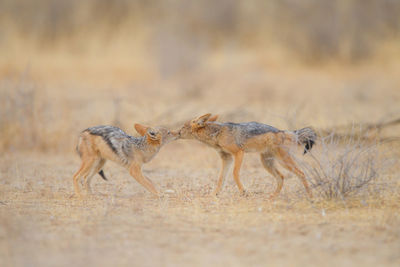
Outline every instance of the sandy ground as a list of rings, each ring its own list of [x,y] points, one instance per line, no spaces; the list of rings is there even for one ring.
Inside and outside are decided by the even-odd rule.
[[[231,176],[227,180],[221,196],[217,198],[209,195],[215,185],[219,164],[219,160],[215,152],[199,143],[181,140],[167,145],[154,160],[144,168],[146,175],[151,178],[163,195],[161,199],[154,198],[133,180],[124,169],[110,162],[104,169],[110,181],[105,182],[98,176],[92,180],[94,196],[81,200],[73,198],[72,175],[79,165],[78,156],[73,154],[11,153],[0,157],[0,266],[222,266],[322,266],[400,266],[400,236],[399,189],[385,193],[380,199],[354,200],[346,204],[317,200],[312,203],[306,199],[300,182],[289,174],[280,197],[273,203],[266,199],[275,186],[274,179],[263,170],[256,154],[247,154],[241,174],[242,181],[249,192],[247,197],[240,196]]]

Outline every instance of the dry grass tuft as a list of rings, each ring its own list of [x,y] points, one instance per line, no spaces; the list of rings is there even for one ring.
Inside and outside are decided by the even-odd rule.
[[[364,196],[370,193],[374,186],[377,187],[379,183],[379,179],[383,177],[390,167],[389,162],[393,163],[393,156],[388,159],[388,153],[382,150],[378,141],[363,141],[359,135],[350,136],[346,140],[335,138],[335,134],[332,134],[319,139],[317,152],[311,152],[312,162],[301,161],[301,165],[310,181],[320,197],[324,199],[330,200],[334,199],[339,200],[344,200],[360,194]]]

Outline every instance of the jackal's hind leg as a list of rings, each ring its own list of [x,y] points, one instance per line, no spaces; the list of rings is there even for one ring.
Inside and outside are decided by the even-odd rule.
[[[101,170],[107,160],[100,158],[95,160],[94,161],[90,170],[85,178],[85,187],[87,194],[92,194],[91,185],[91,181],[94,175],[98,173]]]
[[[82,163],[80,168],[75,174],[73,177],[74,187],[75,192],[77,195],[77,196],[81,197],[81,193],[79,185],[79,182],[82,177],[85,180],[91,169],[94,161],[93,159],[85,160],[87,159],[82,159]]]
[[[284,176],[279,172],[275,166],[274,161],[274,155],[270,153],[262,153],[264,154],[260,154],[260,158],[263,165],[266,170],[276,179],[277,183],[277,187],[273,194],[270,197],[271,200],[277,197],[279,194],[283,186]]]
[[[245,195],[245,191],[243,186],[239,178],[240,170],[242,164],[244,153],[242,150],[238,150],[240,151],[235,154],[234,155],[234,168],[233,173],[234,179],[237,185],[239,190],[242,195]]]
[[[220,150],[219,154],[221,158],[222,162],[222,166],[219,175],[217,186],[213,194],[217,196],[220,192],[223,186],[225,179],[226,176],[231,166],[232,162],[232,155],[228,153],[221,151]]]
[[[84,162],[82,162],[80,167],[76,173],[74,174],[73,179],[74,190],[76,195],[80,197],[81,195],[79,184],[79,181],[80,175],[85,166]]]
[[[288,170],[296,175],[301,181],[306,191],[309,198],[312,198],[312,193],[309,187],[304,174],[297,166],[293,159],[287,151],[281,148],[278,152],[277,154],[280,159],[280,162],[282,166]]]

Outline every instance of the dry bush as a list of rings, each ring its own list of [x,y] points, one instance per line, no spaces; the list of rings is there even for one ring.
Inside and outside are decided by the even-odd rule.
[[[319,139],[316,151],[311,151],[311,161],[306,161],[299,158],[302,168],[318,195],[324,199],[333,200],[344,200],[353,196],[366,194],[370,192],[368,189],[378,189],[378,181],[389,168],[391,161],[380,148],[379,142],[375,141],[366,141],[362,139],[357,135],[350,136],[346,140],[335,138],[334,134]]]

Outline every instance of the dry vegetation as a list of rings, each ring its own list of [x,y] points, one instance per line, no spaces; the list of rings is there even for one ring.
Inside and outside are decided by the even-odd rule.
[[[340,1],[196,1],[108,1],[4,0],[0,5],[0,266],[111,266],[206,266],[324,265],[369,266],[400,266],[400,143],[400,126],[396,123],[400,113],[400,52],[399,48],[400,8],[398,1]],[[242,121],[256,120],[288,130],[313,125],[321,136],[311,154],[303,156],[298,148],[293,152],[312,185],[315,198],[312,202],[306,199],[302,185],[288,172],[282,193],[274,203],[267,200],[276,183],[262,167],[257,155],[247,154],[240,176],[250,196],[240,197],[231,175],[218,199],[210,195],[215,185],[219,166],[218,157],[212,149],[194,141],[181,140],[167,145],[144,170],[163,194],[162,199],[155,199],[132,179],[125,170],[109,162],[104,169],[110,180],[106,183],[99,176],[93,179],[93,197],[81,201],[73,197],[72,176],[80,164],[75,149],[77,135],[84,128],[98,124],[114,124],[133,134],[133,123],[161,124],[176,128],[187,119],[206,112],[219,113],[221,120]]]

